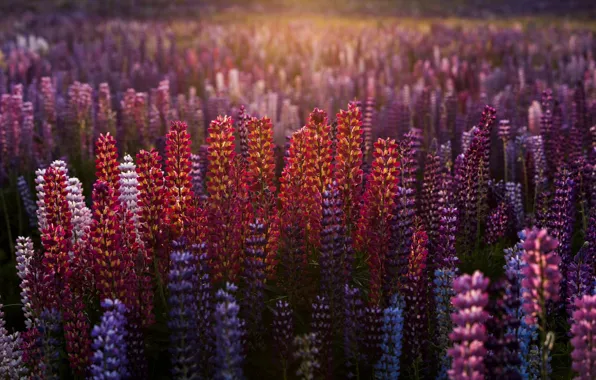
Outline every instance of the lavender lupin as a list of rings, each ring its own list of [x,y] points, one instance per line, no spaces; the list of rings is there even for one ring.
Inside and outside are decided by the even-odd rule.
[[[284,300],[278,300],[274,309],[273,330],[273,337],[276,349],[279,354],[285,379],[287,376],[287,371],[289,363],[291,351],[291,344],[294,333],[293,318],[292,311],[288,302]]]
[[[587,243],[580,250],[569,264],[567,271],[567,280],[566,287],[567,293],[566,298],[568,315],[572,316],[575,309],[575,300],[581,298],[585,295],[590,295],[593,290],[594,263],[590,259],[588,255]]]
[[[36,205],[34,201],[28,184],[24,177],[20,176],[17,181],[17,185],[20,196],[26,213],[29,220],[29,224],[31,228],[35,228],[37,226],[37,222]]]
[[[55,309],[50,310],[44,309],[39,316],[37,327],[39,332],[37,344],[41,351],[41,356],[39,366],[40,371],[46,379],[59,379],[60,349],[63,343],[62,322],[62,318],[60,312]]]
[[[262,331],[262,311],[264,307],[264,293],[263,289],[265,278],[265,247],[267,243],[266,234],[266,228],[262,221],[257,218],[248,227],[250,232],[246,240],[245,249],[244,277],[245,285],[245,293],[243,303],[243,315],[248,325],[250,333],[259,338]]]
[[[403,315],[404,305],[403,301],[396,296],[394,296],[389,305],[383,312],[383,338],[381,346],[382,355],[380,359],[375,365],[375,378],[379,379],[394,380],[399,378],[400,372],[400,361],[402,350],[403,327],[404,319]]]
[[[485,357],[486,378],[496,380],[504,377],[511,380],[521,379],[521,376],[516,368],[520,363],[517,338],[511,331],[515,330],[519,324],[519,320],[515,316],[508,313],[508,309],[514,308],[519,301],[516,302],[515,298],[506,294],[506,289],[509,283],[504,279],[500,279],[491,283],[488,290],[492,297],[487,305],[486,310],[490,315],[486,323],[488,338],[485,345],[490,354]]]
[[[449,335],[452,330],[451,314],[455,311],[450,300],[456,295],[453,289],[453,282],[457,275],[457,269],[445,267],[440,269],[435,270],[433,285],[434,299],[436,310],[436,328],[435,332],[438,344],[440,363],[439,371],[437,377],[439,379],[447,379],[447,372],[451,365],[451,357],[445,354],[450,343]]]
[[[331,376],[332,364],[332,336],[331,323],[332,321],[330,307],[326,298],[318,295],[312,305],[312,312],[311,331],[316,335],[315,343],[318,351],[317,360],[321,366],[321,372],[327,375],[327,377]]]
[[[239,318],[239,307],[234,298],[233,294],[238,289],[235,285],[228,283],[225,290],[221,289],[217,292],[216,297],[218,302],[215,309],[215,336],[216,340],[215,363],[216,369],[214,378],[218,380],[223,380],[240,379],[244,378],[242,367],[242,363],[244,359],[242,343],[243,337],[243,323]]]
[[[347,260],[344,228],[342,224],[342,214],[341,203],[337,189],[330,186],[328,190],[324,191],[322,195],[322,216],[321,225],[322,229],[320,234],[321,248],[320,260],[321,272],[321,290],[328,301],[331,311],[333,319],[336,320],[340,312],[340,306],[342,297],[342,287],[345,281],[344,277],[347,272],[346,265]]]
[[[515,336],[518,343],[519,349],[518,355],[520,363],[519,367],[519,372],[524,380],[528,380],[532,371],[530,364],[539,360],[531,356],[536,352],[532,346],[538,337],[537,325],[528,325],[525,319],[525,313],[522,302],[525,290],[521,285],[524,277],[523,268],[527,265],[523,260],[523,243],[525,239],[525,232],[521,231],[518,235],[521,240],[514,247],[505,249],[505,258],[506,262],[505,269],[506,276],[509,284],[506,290],[507,304],[506,302],[507,313],[513,318],[519,320],[519,326],[509,326],[507,333]]]
[[[124,304],[118,300],[105,299],[101,304],[104,311],[99,325],[94,326],[91,334],[93,339],[92,347],[93,351],[92,363],[90,368],[91,378],[94,380],[123,379],[129,377],[127,354],[127,347],[126,338],[127,334],[126,327],[127,322],[125,316],[126,308]]]
[[[22,309],[25,317],[25,324],[27,328],[32,328],[34,316],[32,312],[31,295],[32,289],[28,279],[31,269],[31,262],[35,253],[32,240],[28,237],[18,237],[16,247],[17,274],[21,280],[20,288],[21,302],[23,305]]]
[[[363,309],[359,289],[346,284],[344,288],[344,305],[343,344],[346,361],[347,371],[347,378],[359,377],[359,362],[362,357],[362,352],[363,340],[361,335],[363,319]]]
[[[17,332],[10,334],[9,333],[5,326],[3,307],[2,303],[0,303],[0,378],[5,379],[15,379],[26,378],[27,371],[22,359],[22,353],[20,349],[21,341],[19,333]]]
[[[172,375],[178,379],[194,379],[198,377],[197,369],[198,359],[196,355],[198,324],[199,317],[198,310],[197,290],[199,281],[197,273],[197,259],[192,253],[175,249],[171,254],[171,266],[169,276],[168,288],[170,295],[168,301],[170,308],[168,326],[170,330],[170,339],[171,345],[170,349],[172,361]]]

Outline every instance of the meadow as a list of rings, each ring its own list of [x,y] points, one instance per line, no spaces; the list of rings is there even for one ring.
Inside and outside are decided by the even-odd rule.
[[[240,11],[199,18],[141,20],[57,15],[39,18],[3,18],[0,27],[0,379],[596,379],[596,41],[593,22],[528,17],[502,20],[251,14]]]

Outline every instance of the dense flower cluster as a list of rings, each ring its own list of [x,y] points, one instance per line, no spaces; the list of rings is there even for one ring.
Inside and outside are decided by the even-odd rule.
[[[571,355],[573,362],[572,369],[578,373],[577,379],[589,379],[595,377],[596,365],[596,296],[587,295],[575,301],[575,305],[577,309],[573,314],[573,324],[571,328],[572,339],[571,339],[574,349]]]
[[[487,339],[487,334],[485,323],[489,316],[485,309],[488,303],[488,296],[487,289],[490,281],[478,270],[472,275],[462,275],[454,281],[454,290],[456,295],[453,299],[453,304],[456,311],[452,316],[454,327],[453,331],[450,335],[450,339],[454,342],[454,347],[449,349],[449,355],[453,358],[452,367],[448,372],[450,379],[483,379],[485,368],[483,359],[486,352],[485,343]]]
[[[75,18],[18,22],[32,37],[14,44],[11,22],[0,26],[0,208],[3,217],[0,253],[0,281],[6,319],[0,318],[0,378],[290,378],[444,378],[531,379],[568,373],[571,361],[580,376],[592,376],[590,329],[596,266],[596,77],[592,33],[575,25],[513,28],[494,24],[461,28],[435,21],[422,31],[390,20],[373,29],[368,19],[355,23],[312,23],[301,19],[222,24],[214,19],[163,22],[83,19]],[[31,46],[37,34],[48,38],[42,51]]]

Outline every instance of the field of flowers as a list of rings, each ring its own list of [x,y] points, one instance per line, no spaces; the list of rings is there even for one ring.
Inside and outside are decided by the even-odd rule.
[[[0,25],[0,379],[596,379],[596,38],[593,29],[576,24],[422,22],[385,18],[361,20],[273,17],[172,22],[88,19],[74,16]]]

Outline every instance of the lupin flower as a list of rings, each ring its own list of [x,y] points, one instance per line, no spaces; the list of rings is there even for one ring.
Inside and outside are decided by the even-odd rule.
[[[45,252],[43,259],[43,282],[47,290],[43,292],[44,297],[43,304],[46,308],[58,307],[58,300],[64,288],[67,274],[69,270],[69,247],[72,234],[71,214],[66,197],[66,178],[61,170],[51,166],[45,171],[43,188],[44,194],[44,203],[47,227],[42,230],[42,242]]]
[[[308,132],[306,142],[309,153],[306,157],[305,165],[310,166],[310,173],[314,177],[305,179],[311,185],[321,194],[332,181],[332,154],[331,128],[328,121],[327,114],[321,109],[315,108],[309,116],[308,122],[305,128]]]
[[[195,195],[200,197],[204,196],[205,191],[204,187],[205,177],[201,163],[201,159],[199,155],[195,154],[191,154],[190,161],[191,159],[191,177],[192,191]]]
[[[198,375],[197,368],[197,360],[205,360],[205,358],[198,358],[196,354],[198,339],[198,304],[197,293],[199,282],[197,271],[197,258],[191,252],[175,250],[171,254],[171,266],[168,285],[170,295],[168,301],[170,308],[168,326],[170,330],[170,349],[172,361],[172,375],[178,379],[193,379]]]
[[[522,187],[520,183],[506,182],[505,185],[505,196],[508,202],[511,207],[514,219],[514,223],[516,230],[522,229],[525,219],[524,208],[522,196]]]
[[[193,198],[190,173],[191,173],[190,148],[191,143],[187,125],[183,122],[172,122],[169,133],[166,136],[166,169],[165,186],[168,196],[169,220],[171,221],[177,237],[184,233],[184,227],[189,217],[189,210]]]
[[[83,296],[80,290],[75,288],[73,279],[69,279],[62,301],[64,326],[64,335],[66,343],[66,348],[70,365],[74,373],[80,376],[84,376],[87,372],[91,357],[91,335],[90,337],[91,325],[89,319],[85,312],[85,306]]]
[[[96,175],[97,181],[102,181],[108,184],[113,190],[117,197],[120,195],[119,190],[120,185],[119,180],[120,173],[119,172],[118,156],[116,144],[116,141],[111,134],[108,133],[104,135],[100,135],[96,142],[96,157],[95,161],[96,169]]]
[[[29,227],[33,228],[37,227],[37,221],[36,204],[33,199],[29,186],[27,182],[23,176],[19,176],[17,183],[18,190],[26,213],[28,217],[29,221]]]
[[[415,191],[416,187],[416,175],[418,168],[418,164],[417,157],[418,151],[417,147],[418,143],[418,133],[415,128],[410,129],[399,142],[398,151],[401,169],[401,186]],[[414,196],[414,192],[410,195]]]
[[[198,309],[197,332],[199,341],[197,351],[198,357],[203,359],[198,363],[199,373],[204,377],[208,377],[212,376],[212,370],[215,339],[215,332],[213,328],[214,318],[214,296],[211,281],[209,277],[209,261],[207,253],[207,248],[205,243],[191,245],[191,252],[200,259],[197,264],[199,280],[197,293],[198,305]]]
[[[544,147],[547,152],[555,152],[556,139],[555,134],[557,132],[553,125],[553,101],[552,90],[548,89],[542,93],[541,101],[542,111],[540,122],[540,136],[544,142]],[[549,155],[547,159],[549,168],[554,168],[555,161],[552,160],[556,158]]]
[[[438,378],[443,379],[447,379],[447,371],[451,366],[451,358],[446,353],[448,347],[450,342],[449,335],[452,330],[451,314],[455,312],[451,300],[455,295],[453,288],[453,282],[457,275],[457,269],[451,268],[441,268],[435,270],[433,284],[434,300],[434,304],[436,308],[436,333],[439,350],[440,364]]]
[[[244,360],[242,342],[244,334],[243,329],[243,323],[239,318],[239,308],[234,298],[233,294],[237,289],[235,285],[228,283],[225,290],[221,288],[217,293],[217,302],[215,312],[215,329],[216,345],[215,360],[216,370],[214,378],[218,380],[233,379],[243,379],[243,375],[242,364]]]
[[[305,245],[309,231],[318,230],[316,223],[312,218],[313,212],[316,206],[315,196],[309,191],[313,188],[305,185],[306,174],[304,161],[307,154],[306,145],[306,131],[303,127],[292,135],[285,158],[285,165],[280,180],[279,202],[280,206],[280,225],[285,226],[280,232],[280,240],[284,254],[281,256],[282,260],[281,267],[287,271],[278,277],[282,279],[290,297],[297,294],[307,263],[306,249]]]
[[[363,157],[361,146],[363,142],[362,115],[361,110],[353,103],[349,103],[347,111],[341,110],[337,115],[338,125],[337,125],[335,166],[334,167],[337,186],[340,193],[346,229],[348,236],[353,229],[353,218],[357,211],[355,209],[361,192],[361,188],[363,177],[362,165]]]
[[[487,244],[494,244],[506,237],[511,228],[510,217],[510,211],[508,203],[504,202],[500,202],[496,208],[491,211],[487,219],[486,235],[485,239]]]
[[[375,373],[375,378],[387,380],[394,379],[398,379],[400,374],[400,360],[402,352],[402,342],[404,322],[403,312],[404,308],[403,302],[396,296],[394,296],[389,306],[383,310],[383,340],[381,346],[382,354],[380,360],[374,365]]]
[[[435,248],[438,244],[438,233],[439,227],[441,202],[441,193],[442,183],[440,163],[440,158],[434,149],[433,151],[427,154],[424,173],[424,177],[422,185],[421,200],[419,206],[424,223],[429,236],[429,251],[434,254]]]
[[[508,170],[509,164],[508,157],[507,152],[508,154],[509,143],[511,139],[511,125],[509,120],[500,120],[498,130],[498,137],[502,140],[503,144],[504,170],[504,181],[507,182],[508,180]]]
[[[545,146],[544,141],[542,136],[530,136],[525,139],[526,144],[528,148],[533,165],[533,178],[534,184],[536,191],[540,191],[545,183],[547,179],[546,177],[548,169],[545,152]]]
[[[163,245],[164,226],[167,225],[167,206],[165,202],[165,193],[163,175],[160,163],[160,156],[155,150],[149,151],[141,150],[137,155],[138,190],[139,190],[138,204],[140,208],[140,215],[139,219],[140,231],[139,231],[148,253],[147,257],[153,260],[157,260],[158,273],[161,278],[164,282],[168,273],[169,259],[164,252]]]
[[[546,302],[550,300],[555,301],[559,300],[559,289],[562,278],[559,268],[561,258],[554,252],[558,246],[558,241],[550,236],[546,230],[528,229],[525,232],[526,238],[523,244],[524,252],[523,258],[527,265],[522,270],[525,277],[522,282],[522,287],[526,288],[523,294],[524,302],[524,311],[527,313],[525,319],[528,324],[537,324],[540,317],[541,323],[547,323],[543,320],[546,314]]]
[[[362,126],[363,134],[363,140],[362,149],[364,158],[364,162],[368,163],[370,158],[371,151],[373,150],[372,129],[373,125],[373,121],[375,110],[375,101],[373,97],[368,97],[364,105],[363,114],[364,114],[363,119]]]
[[[406,275],[408,266],[408,260],[411,250],[414,219],[416,208],[416,178],[417,164],[414,134],[410,130],[399,143],[398,148],[398,155],[400,163],[400,186],[395,197],[393,215],[390,222],[391,238],[389,248],[389,255],[386,260],[387,270],[387,276],[395,278],[401,283]],[[385,284],[386,289],[388,284]]]
[[[91,376],[92,380],[124,379],[130,376],[127,357],[127,344],[126,340],[127,334],[126,327],[127,323],[125,315],[126,309],[123,303],[118,300],[105,299],[101,304],[104,311],[99,325],[94,326],[92,331],[93,343],[93,352],[92,364],[90,368]]]
[[[42,77],[40,83],[40,91],[42,100],[42,104],[44,119],[47,122],[53,124],[56,122],[55,95],[55,91],[53,87],[52,78],[48,77]]]
[[[360,335],[363,321],[363,309],[359,289],[349,286],[347,283],[344,288],[343,336],[343,344],[346,361],[347,373],[347,378],[354,378],[358,372],[358,363],[363,353],[361,353],[363,338],[361,334]]]
[[[41,231],[47,227],[47,217],[45,203],[45,196],[44,189],[45,181],[44,177],[46,169],[40,169],[35,170],[35,191],[37,196],[36,207],[36,215],[38,226],[39,231]]]
[[[469,147],[466,151],[463,157],[463,161],[460,168],[460,174],[458,190],[459,199],[458,208],[460,212],[462,224],[462,240],[464,244],[463,248],[466,253],[470,253],[473,247],[474,243],[478,244],[479,240],[479,224],[484,218],[487,210],[487,200],[489,172],[490,144],[491,129],[496,116],[496,112],[494,108],[486,106],[482,114],[481,119],[475,130]]]
[[[272,192],[276,192],[274,184],[275,178],[274,146],[273,141],[273,127],[270,119],[266,117],[261,119],[252,118],[246,122],[247,126],[248,136],[246,149],[247,173],[250,184],[250,189],[260,195],[267,189]]]
[[[44,222],[40,226],[58,225],[63,227],[70,236],[71,229],[71,220],[72,216],[68,207],[67,194],[67,184],[68,178],[66,174],[66,169],[64,161],[54,161],[51,166],[43,171],[43,182],[41,180],[43,192],[37,196],[43,196],[43,208],[42,213]]]
[[[294,355],[295,358],[300,360],[300,364],[296,374],[300,379],[307,380],[314,380],[316,371],[320,368],[320,363],[316,360],[319,353],[316,343],[316,333],[311,333],[300,336],[297,336],[294,340],[294,345],[296,348]]]
[[[368,306],[365,307],[362,315],[363,337],[362,341],[364,350],[362,351],[366,353],[366,359],[371,363],[375,363],[381,358],[381,347],[383,340],[383,309],[378,306]]]
[[[423,350],[427,336],[428,313],[427,308],[428,286],[427,264],[428,254],[428,238],[426,233],[421,224],[419,224],[414,232],[410,256],[408,264],[408,271],[403,288],[407,310],[405,317],[407,328],[404,333],[406,340],[406,345],[409,359],[417,360],[419,355],[423,354]]]
[[[276,301],[276,304],[273,313],[273,320],[272,324],[273,328],[273,337],[276,350],[280,357],[284,374],[286,374],[289,364],[291,350],[292,346],[291,344],[294,334],[294,330],[292,310],[289,303],[283,300]]]
[[[35,281],[35,275],[39,268],[34,268],[34,255],[35,255],[33,243],[30,237],[18,237],[16,247],[16,263],[17,274],[21,281],[20,286],[21,292],[20,292],[22,307],[25,318],[25,324],[27,328],[31,328],[33,323],[34,315],[34,310],[40,307],[38,297],[35,291],[38,285],[39,284]]]
[[[18,332],[10,334],[5,327],[5,322],[4,317],[3,306],[0,302],[0,378],[5,379],[15,379],[26,378],[27,370],[23,361],[22,354],[20,347],[21,343],[21,338]]]
[[[49,309],[45,309],[40,313],[37,325],[37,340],[35,344],[39,347],[41,356],[38,363],[39,370],[42,378],[47,379],[59,379],[60,355],[60,348],[63,343],[62,319],[60,312],[56,308]]]
[[[27,160],[26,162],[30,163],[29,158],[33,156],[33,138],[35,130],[34,112],[33,105],[30,101],[28,102],[24,102],[22,108],[22,117],[23,117],[21,130],[21,145],[23,153],[23,160]]]
[[[519,303],[515,296],[506,294],[506,289],[509,283],[504,279],[500,279],[490,284],[488,290],[492,296],[485,310],[489,313],[489,317],[486,323],[488,338],[485,344],[485,348],[491,353],[484,358],[487,379],[499,379],[504,378],[521,380],[521,376],[517,368],[521,362],[519,357],[517,336],[513,333],[518,327],[520,322],[515,316],[515,314],[510,314],[509,310],[515,308]]]
[[[582,296],[592,294],[593,289],[594,267],[593,259],[588,258],[587,246],[584,245],[569,264],[567,268],[566,294],[567,310],[569,316],[573,315],[575,304],[575,300],[584,297]]]
[[[315,345],[317,348],[316,360],[321,366],[321,372],[327,375],[327,377],[332,376],[332,359],[333,355],[332,350],[332,339],[333,335],[332,328],[332,317],[330,307],[328,301],[325,297],[316,296],[312,306],[311,330],[315,335]]]
[[[322,195],[321,245],[319,262],[321,269],[321,289],[325,296],[329,302],[334,320],[340,314],[340,305],[342,301],[343,286],[351,276],[351,250],[348,246],[350,242],[346,242],[341,201],[339,199],[339,191],[334,187],[329,187]]]
[[[67,197],[69,208],[72,215],[72,220],[73,234],[72,238],[74,244],[85,237],[91,224],[92,218],[91,210],[86,206],[83,191],[82,183],[75,177],[68,178]]]
[[[275,160],[273,136],[273,126],[269,118],[258,119],[254,118],[244,120],[247,130],[246,155],[245,159],[247,166],[246,172],[251,199],[253,203],[253,214],[262,219],[264,225],[266,244],[265,249],[267,273],[270,278],[274,273],[277,260],[277,248],[279,232],[279,225],[277,211],[274,203],[275,185]]]
[[[256,334],[262,330],[262,316],[264,304],[264,289],[263,289],[265,278],[265,249],[267,242],[265,232],[265,226],[260,219],[256,219],[255,221],[249,224],[249,235],[246,240],[245,247],[244,270],[245,290],[246,292],[243,305],[244,309],[245,319],[249,325],[251,333]]]
[[[140,93],[136,93],[134,100],[134,108],[133,117],[136,128],[138,130],[139,142],[142,146],[145,144],[148,138],[148,125],[147,99],[148,97],[146,92],[142,92]]]
[[[91,123],[92,119],[91,113],[92,103],[92,95],[93,91],[90,85],[76,81],[68,87],[68,119],[71,124],[71,128],[73,128],[76,136],[80,137],[80,153],[81,157],[91,156],[92,150],[93,127]]]
[[[98,92],[97,103],[98,108],[97,110],[96,123],[97,128],[100,133],[110,133],[114,136],[116,133],[116,126],[115,113],[112,109],[112,104],[111,100],[110,89],[108,83],[100,83]]]
[[[392,214],[398,189],[399,163],[397,155],[397,145],[394,140],[389,139],[385,140],[379,139],[375,144],[374,158],[361,213],[358,225],[356,243],[357,247],[370,255],[369,261],[371,290],[370,295],[371,303],[375,304],[380,301],[385,273],[384,263],[390,236],[389,222]]]
[[[572,368],[579,375],[574,379],[583,380],[593,379],[596,375],[596,295],[586,295],[581,298],[575,300],[575,310],[572,317],[573,323],[571,327],[571,343],[573,347],[573,352],[571,353],[572,363]]]
[[[98,181],[94,184],[93,196],[94,216],[90,232],[90,239],[93,263],[96,281],[95,285],[99,293],[100,299],[116,298],[128,301],[129,297],[127,281],[133,273],[132,252],[123,249],[122,243],[125,233],[121,234],[118,218],[120,208],[113,190],[106,182]]]
[[[524,277],[523,268],[528,265],[523,260],[524,249],[523,248],[523,243],[525,239],[525,231],[519,232],[520,241],[514,247],[505,249],[505,271],[506,277],[509,283],[506,289],[506,304],[507,314],[520,322],[517,328],[511,325],[506,333],[514,335],[519,345],[519,372],[523,379],[528,380],[532,372],[531,363],[536,360],[532,357],[533,349],[532,345],[538,336],[537,325],[528,325],[525,319],[525,313],[522,302],[525,290],[522,286],[522,281]]]
[[[160,126],[157,131],[159,135],[163,135],[169,123],[170,119],[170,109],[171,105],[170,92],[170,85],[169,80],[161,80],[155,92],[155,97],[152,96],[152,100],[158,112]]]
[[[452,321],[454,325],[453,331],[449,336],[454,345],[447,352],[453,359],[451,368],[448,372],[449,378],[455,380],[462,379],[484,379],[484,358],[486,351],[484,344],[487,338],[485,323],[489,316],[485,309],[489,300],[486,291],[490,281],[480,272],[476,271],[473,275],[466,274],[459,277],[454,281],[454,289],[456,296],[451,300],[456,311],[452,316]]]
[[[13,162],[21,156],[20,150],[21,144],[22,123],[23,103],[22,85],[18,84],[14,86],[12,95],[8,99],[8,112],[3,112],[3,123],[6,123],[8,127],[7,129],[8,133],[7,139],[9,143],[8,149],[11,159]]]
[[[573,232],[573,227],[575,222],[576,204],[575,206],[576,185],[573,180],[571,171],[565,167],[560,167],[557,171],[554,182],[555,193],[549,206],[547,225],[548,230],[552,237],[558,241],[557,253],[561,261],[561,271],[564,279],[567,277],[567,268],[572,260],[571,247]],[[561,283],[563,292],[565,292],[566,287],[566,280]]]
[[[446,206],[440,209],[441,216],[439,222],[439,228],[437,249],[436,256],[439,262],[438,266],[455,269],[458,259],[455,245],[456,241],[457,226],[458,220],[458,209]]]
[[[306,163],[310,154],[308,149],[309,131],[303,127],[292,135],[285,159],[285,165],[280,180],[280,191],[279,198],[281,206],[280,218],[282,225],[291,225],[304,230],[305,233],[318,233],[317,202],[316,194],[313,193],[314,187],[308,181],[314,179],[310,168]]]
[[[238,131],[240,138],[240,149],[243,159],[247,160],[249,156],[249,144],[250,140],[248,136],[250,132],[249,129],[249,124],[251,121],[251,117],[246,111],[244,105],[240,105],[238,113]]]
[[[138,174],[136,170],[136,166],[131,156],[127,154],[124,156],[123,161],[119,166],[119,187],[120,191],[119,200],[122,209],[131,213],[133,222],[135,226],[136,235],[139,233],[140,225],[139,221],[140,215],[139,199],[140,193],[139,189]]]
[[[238,171],[235,158],[234,133],[231,117],[220,117],[213,121],[208,130],[209,158],[207,190],[209,194],[208,208],[209,208],[211,248],[210,257],[213,261],[214,281],[227,280],[235,280],[241,269],[242,230],[238,225],[242,216],[239,208],[240,194],[236,175]]]

